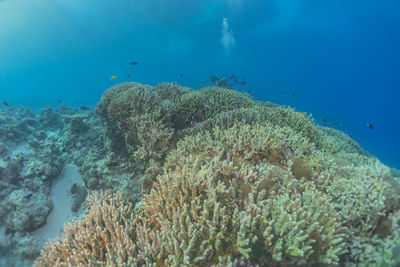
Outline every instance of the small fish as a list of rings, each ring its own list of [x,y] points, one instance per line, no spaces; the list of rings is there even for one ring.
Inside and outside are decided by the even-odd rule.
[[[181,78],[183,77],[183,74],[179,74],[178,77]]]
[[[89,107],[83,106],[81,106],[80,109],[83,110],[89,110]]]
[[[131,78],[131,74],[128,74],[128,78]]]
[[[340,127],[344,127],[344,123],[339,123]]]
[[[374,130],[374,125],[370,123],[367,123],[366,126],[372,130],[373,128]]]
[[[286,93],[283,91],[281,91],[280,94],[283,95]]]
[[[327,122],[327,118],[328,117],[324,116],[322,121],[324,122],[322,123],[326,123]]]
[[[292,93],[292,97],[295,97],[295,93]]]
[[[138,63],[139,62],[132,61],[128,64],[133,65],[137,65]]]
[[[58,99],[57,101],[58,103],[62,103],[62,100]]]
[[[5,101],[1,102],[4,104],[2,105],[9,107],[10,105]]]
[[[109,80],[113,80],[117,79],[117,76],[116,75],[112,75],[109,79]]]

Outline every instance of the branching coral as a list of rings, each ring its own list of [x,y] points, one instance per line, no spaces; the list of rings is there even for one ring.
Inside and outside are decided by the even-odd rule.
[[[36,260],[34,266],[105,266],[103,265],[114,266],[131,265],[136,263],[136,247],[134,235],[134,213],[132,213],[132,205],[124,202],[119,194],[114,196],[108,195],[101,195],[94,193],[88,200],[88,209],[87,213],[82,221],[75,221],[68,223],[65,227],[65,234],[61,237],[49,242],[42,251],[40,256]]]
[[[349,150],[340,148],[350,142],[345,136],[322,130],[315,126],[311,120],[290,109],[252,101],[239,92],[214,87],[192,92],[175,84],[166,84],[153,87],[130,83],[109,89],[98,106],[98,113],[107,120],[107,124],[135,163],[142,162],[147,167],[146,189],[140,207],[132,213],[132,205],[122,201],[120,195],[100,197],[95,194],[89,202],[89,210],[83,221],[72,223],[66,226],[66,235],[49,244],[37,260],[37,266],[65,265],[69,263],[77,265],[198,266],[277,266],[327,264],[363,265],[396,264],[399,260],[395,253],[399,250],[398,212],[399,202],[395,188],[397,181],[388,178],[389,169],[372,157],[363,155],[355,143]],[[374,248],[374,260],[367,257]],[[335,139],[340,139],[338,145],[334,145]]]

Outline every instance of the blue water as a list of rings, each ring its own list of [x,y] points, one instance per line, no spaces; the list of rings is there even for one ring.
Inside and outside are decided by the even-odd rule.
[[[37,108],[46,105],[57,106],[57,98],[73,106],[95,106],[105,89],[119,82],[133,80],[153,85],[166,81],[176,81],[186,86],[197,88],[202,81],[209,80],[211,75],[236,75],[245,78],[257,91],[255,98],[293,107],[300,111],[311,113],[317,122],[326,116],[328,123],[336,124],[337,129],[346,130],[366,150],[390,166],[400,168],[400,28],[400,0],[375,1],[369,0],[308,0],[229,0],[225,1],[209,0],[198,1],[176,0],[36,0],[0,0],[0,98],[7,101],[10,105]],[[366,123],[371,123],[376,127],[372,130],[366,127]],[[118,75],[117,80],[109,81],[110,75]],[[224,17],[228,25],[224,31],[223,21]],[[128,65],[131,61],[139,62],[136,66]],[[225,47],[221,41],[225,33]]]

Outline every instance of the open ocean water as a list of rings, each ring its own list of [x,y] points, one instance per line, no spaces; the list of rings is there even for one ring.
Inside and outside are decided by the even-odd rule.
[[[213,83],[229,84],[230,88],[243,92],[253,99],[291,107],[312,117],[317,124],[334,128],[347,134],[359,144],[365,152],[374,156],[391,168],[400,169],[400,1],[349,0],[205,0],[201,1],[175,0],[0,0],[0,111],[23,108],[38,112],[47,106],[54,110],[65,104],[76,111],[63,113],[65,118],[76,112],[89,113],[94,110],[105,90],[119,83],[133,81],[153,86],[165,82],[174,82],[197,90]],[[11,232],[30,232],[29,227],[7,229],[6,209],[2,209],[3,236],[9,236]],[[0,249],[10,249],[9,242],[0,237]],[[64,165],[60,163],[53,176],[62,176]],[[8,123],[4,114],[0,123]],[[6,200],[8,192],[0,197]]]

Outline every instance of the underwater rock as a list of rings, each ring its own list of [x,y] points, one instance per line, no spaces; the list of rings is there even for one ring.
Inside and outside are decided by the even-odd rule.
[[[72,195],[72,200],[71,211],[73,212],[77,212],[80,208],[82,204],[85,200],[87,195],[87,192],[84,187],[79,185],[75,183],[75,184],[72,185],[70,191]]]
[[[0,142],[0,156],[4,153],[8,151],[6,145],[2,142]]]
[[[40,123],[42,128],[47,129],[58,129],[63,127],[63,123],[62,122],[61,117],[58,113],[53,111],[50,107],[45,107],[39,111],[38,117],[37,119],[39,123]]]
[[[42,193],[35,193],[22,189],[17,189],[9,194],[5,201],[6,211],[7,209],[6,223],[7,227],[13,230],[22,232],[23,231],[32,231],[45,223],[47,216],[51,210],[51,207],[48,203],[48,199],[46,195]]]
[[[44,180],[49,180],[59,175],[62,169],[63,165],[63,161],[58,154],[60,154],[58,150],[59,148],[55,145],[51,145],[43,150],[41,150],[39,155],[37,155],[35,159],[29,158],[29,160],[24,166],[22,170],[21,174],[24,178],[28,178],[39,177]]]
[[[28,137],[28,135],[32,133],[38,125],[35,119],[35,115],[33,111],[25,109],[14,108],[10,109],[0,109],[0,141],[9,141],[15,143],[17,143]]]
[[[92,190],[97,188],[98,184],[98,179],[93,177],[92,177],[88,179],[87,180],[87,185],[89,189],[93,189]]]
[[[38,125],[37,121],[36,120],[32,118],[27,118],[29,119],[24,119],[15,126],[15,130],[19,131],[20,132],[24,133],[24,135],[28,135],[32,133]]]
[[[11,242],[10,238],[7,234],[7,229],[4,227],[0,227],[0,251],[3,251],[7,248],[11,246]],[[0,253],[0,257],[1,255],[3,253]]]
[[[40,248],[44,245],[44,241],[40,238],[32,235],[28,233],[20,234],[22,233],[16,233],[16,234],[13,238],[13,239],[16,244],[16,249],[20,255],[26,258],[33,259],[38,256],[40,252]]]
[[[16,156],[15,156],[11,158],[7,158],[4,160],[0,159],[0,181],[13,184],[17,183],[20,177],[20,171],[22,167],[22,163],[23,161],[22,157]]]
[[[88,130],[89,128],[89,126],[84,122],[84,118],[88,116],[85,114],[87,116],[76,116],[71,119],[67,127],[67,131],[71,132],[73,134],[80,134]]]
[[[47,134],[46,131],[42,130],[38,130],[40,131],[35,131],[33,134],[33,135],[37,140],[42,141],[46,139],[47,138]]]
[[[0,216],[0,226],[4,224],[5,222],[6,216],[3,216],[3,215],[7,214],[7,203],[5,203],[3,202],[6,197],[13,191],[17,188],[14,185],[10,184],[0,181],[0,213],[2,216]]]
[[[59,108],[56,109],[57,112],[62,115],[73,115],[78,113],[78,109],[77,108],[73,108],[64,103],[65,104],[61,104]]]
[[[0,181],[0,201],[1,201],[7,197],[10,193],[16,189],[16,186],[11,184],[5,183],[7,182]],[[2,218],[3,217],[0,217],[0,223]],[[5,213],[0,213],[3,214]]]
[[[35,138],[32,138],[28,140],[27,145],[29,147],[35,150],[37,150],[41,149],[43,144],[41,143],[43,142],[41,142]]]

